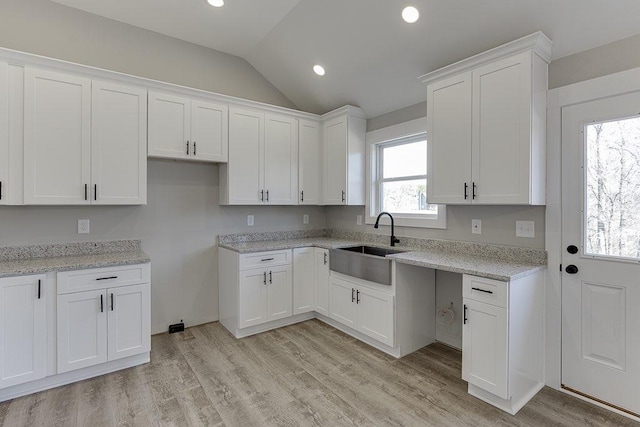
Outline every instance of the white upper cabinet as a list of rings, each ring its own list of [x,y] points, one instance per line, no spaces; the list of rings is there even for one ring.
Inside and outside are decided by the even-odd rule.
[[[264,177],[265,203],[277,205],[297,205],[298,179],[298,125],[297,120],[291,117],[266,113],[265,118],[264,159]]]
[[[90,80],[85,78],[30,68],[24,68],[24,203],[68,205],[77,204],[146,204],[146,139],[147,95],[145,89],[117,84]]]
[[[25,67],[24,136],[24,204],[53,204],[66,205],[90,203],[91,131],[91,79]]]
[[[147,93],[144,89],[116,84],[92,81],[92,120],[91,167],[93,202],[101,204],[146,204],[147,186],[147,158],[146,151],[147,129]]]
[[[323,115],[322,131],[324,148],[323,177],[323,201],[325,205],[365,205],[365,143],[366,121],[361,110],[355,107],[348,106]]]
[[[545,201],[545,167],[547,66],[551,52],[551,41],[543,34],[539,32],[423,76],[427,86],[428,188],[428,202],[433,203],[453,204],[522,205],[543,205]]]
[[[309,120],[299,120],[299,167],[298,178],[299,200],[299,205],[321,205],[321,184],[321,157],[320,124],[317,122]]]
[[[220,166],[220,203],[232,205],[253,205],[260,204],[283,205],[295,205],[298,201],[298,128],[297,119],[287,116],[252,110],[231,107],[229,113],[229,164]]]
[[[165,93],[149,92],[149,146],[148,153],[150,157],[155,157],[213,162],[226,162],[228,158],[228,106],[200,100],[196,100]]]
[[[9,165],[9,76],[9,68],[7,63],[0,61],[0,205],[8,204],[8,197]]]

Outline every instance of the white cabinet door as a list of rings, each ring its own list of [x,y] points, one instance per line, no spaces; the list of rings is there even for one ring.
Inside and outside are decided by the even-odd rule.
[[[294,315],[312,311],[315,309],[315,268],[316,256],[315,248],[311,247],[307,248],[297,248],[293,250],[293,313]]]
[[[190,137],[190,131],[191,115],[189,99],[173,95],[154,92],[149,92],[148,110],[148,130],[149,134],[148,149],[148,156],[155,157],[185,159],[189,158],[192,152]]]
[[[290,264],[285,266],[273,267],[268,270],[268,301],[267,306],[268,310],[267,317],[268,322],[292,316],[293,295],[292,282],[292,273]]]
[[[263,189],[262,163],[264,144],[264,113],[234,108],[229,108],[229,131],[228,200],[228,204],[245,205],[256,205],[263,203],[264,195],[260,193]]]
[[[466,313],[466,321],[463,322],[462,375],[463,380],[475,385],[503,399],[509,399],[508,380],[508,323],[507,309],[465,298],[463,302]]]
[[[306,120],[299,120],[299,170],[298,174],[299,186],[299,204],[304,205],[321,205],[320,191],[321,173],[321,153],[320,130],[318,122]]]
[[[473,182],[477,185],[475,202],[486,204],[529,204],[529,179],[531,171],[530,162],[532,88],[531,81],[531,52],[525,53],[486,65],[473,71],[473,156]]]
[[[24,204],[89,204],[91,141],[91,80],[79,77],[30,68],[25,68],[24,141]]]
[[[472,73],[465,73],[438,82],[428,86],[427,91],[427,106],[428,163],[427,198],[429,203],[456,204],[470,203],[473,196],[473,186],[471,171],[472,95]],[[500,153],[495,153],[497,158],[501,158]]]
[[[394,345],[394,299],[393,295],[388,294],[363,287],[359,287],[356,291],[356,300],[358,308],[358,330],[363,333],[391,347]]]
[[[124,204],[133,205],[146,204],[147,176],[147,93],[144,89],[116,84],[93,81],[92,92],[92,141],[91,146],[92,204]]]
[[[216,162],[227,162],[228,158],[228,107],[224,105],[201,101],[191,101],[191,132],[192,146],[191,155],[194,160]]]
[[[46,332],[45,279],[45,275],[34,275],[0,279],[0,389],[46,377]]]
[[[266,114],[265,118],[264,139],[264,161],[263,165],[264,175],[264,181],[263,188],[265,192],[265,202],[274,205],[295,205],[298,201],[298,125],[296,119],[285,116],[270,114]]]
[[[0,62],[0,205],[8,204],[8,189],[9,167],[9,68],[7,62]]]
[[[329,316],[329,277],[330,273],[329,264],[329,251],[325,249],[317,248],[315,250],[315,266],[314,270],[315,274],[315,311],[326,316]]]
[[[330,301],[329,306],[331,318],[341,323],[354,329],[357,329],[357,306],[355,300],[356,287],[350,283],[332,276],[330,276]]]
[[[105,292],[102,288],[101,290],[60,295],[57,298],[57,354],[58,374],[107,362],[108,358],[107,347],[107,304]]]
[[[347,116],[334,119],[323,124],[323,130],[324,148],[325,152],[323,170],[324,170],[323,189],[324,195],[323,200],[325,205],[341,205],[346,204],[347,178]]]
[[[150,284],[135,285],[109,289],[107,291],[108,315],[108,360],[110,361],[151,351]]]
[[[239,329],[261,324],[267,322],[267,298],[268,290],[267,286],[268,282],[267,272],[263,269],[254,269],[240,272],[239,278],[238,327]]]

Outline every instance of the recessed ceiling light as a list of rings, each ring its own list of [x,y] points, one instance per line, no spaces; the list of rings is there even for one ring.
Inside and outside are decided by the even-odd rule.
[[[208,4],[214,7],[222,7],[224,4],[224,0],[206,0]]]
[[[313,67],[313,71],[318,75],[321,76],[325,75],[325,70],[322,66],[318,65],[314,65]]]
[[[418,20],[420,15],[418,9],[412,6],[408,6],[403,9],[402,13],[402,17],[406,23],[414,23]]]

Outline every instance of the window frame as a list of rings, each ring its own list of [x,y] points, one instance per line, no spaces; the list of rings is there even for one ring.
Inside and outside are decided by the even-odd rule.
[[[366,137],[367,178],[366,189],[365,224],[374,224],[380,211],[381,188],[379,178],[382,174],[379,150],[381,145],[410,143],[418,141],[426,137],[426,117],[424,117],[373,131],[367,132]],[[393,213],[395,225],[407,227],[446,229],[446,205],[438,205],[437,214],[423,214]],[[380,222],[384,224],[390,224],[388,217],[384,216]],[[408,177],[404,177],[400,180],[407,180]],[[427,184],[429,171],[427,169]],[[422,174],[417,177],[422,178]]]

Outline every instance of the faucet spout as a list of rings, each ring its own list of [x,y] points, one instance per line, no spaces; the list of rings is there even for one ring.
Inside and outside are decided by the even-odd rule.
[[[382,211],[378,216],[375,223],[374,228],[379,228],[379,224],[380,218],[384,215],[385,215],[389,216],[391,223],[391,231],[390,242],[390,246],[395,246],[395,244],[401,242],[396,238],[394,234],[394,219],[393,217],[390,213]]]

